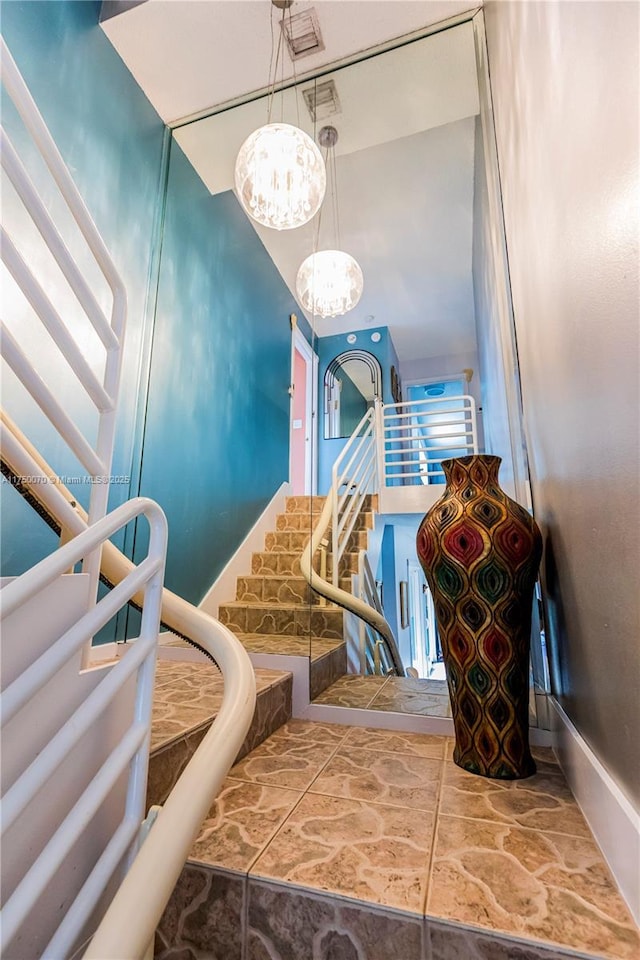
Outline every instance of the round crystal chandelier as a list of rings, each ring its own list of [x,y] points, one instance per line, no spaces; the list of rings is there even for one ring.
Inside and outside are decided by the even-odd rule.
[[[305,224],[316,214],[324,198],[326,187],[326,169],[321,153],[311,137],[295,126],[284,123],[268,123],[251,134],[240,148],[235,167],[235,184],[238,197],[245,211],[252,219],[265,226],[279,230],[293,229]]]
[[[296,279],[296,292],[303,308],[314,315],[323,318],[341,316],[355,307],[361,298],[364,284],[362,271],[358,263],[351,255],[338,249],[330,249],[315,252],[306,258],[299,268]],[[318,133],[319,144],[326,149],[326,164],[331,185],[331,203],[333,215],[333,229],[336,245],[340,247],[339,215],[335,147],[338,140],[338,130],[332,126],[324,126]],[[320,214],[318,221],[316,247],[320,237]]]
[[[322,318],[340,316],[354,308],[360,300],[363,290],[363,276],[362,271],[356,260],[347,253],[337,250],[325,250],[314,253],[305,259],[298,270],[296,281],[296,291],[302,305],[307,311]]]

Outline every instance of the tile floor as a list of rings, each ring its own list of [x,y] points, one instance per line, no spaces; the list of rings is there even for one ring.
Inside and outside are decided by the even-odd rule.
[[[151,752],[167,745],[204,724],[208,725],[220,708],[223,694],[223,678],[214,663],[159,660],[156,666],[152,717]],[[283,677],[283,671],[255,669],[257,695],[274,687]]]
[[[451,717],[451,709],[445,680],[430,680],[391,676],[391,677],[344,675],[314,699],[315,703],[361,708],[410,714],[443,717]]]
[[[525,781],[505,782],[488,781],[460,770],[451,760],[451,741],[444,737],[297,721],[287,723],[233,767],[193,847],[188,868],[189,884],[221,886],[229,897],[234,874],[248,876],[250,886],[249,953],[252,958],[371,957],[399,960],[428,956],[436,958],[589,957],[626,960],[640,956],[638,933],[550,750],[534,749],[539,772]],[[325,928],[330,948],[300,954],[290,946],[273,945],[285,934],[276,929],[296,897],[310,916],[351,912],[354,925],[364,908],[382,924],[369,953],[331,951],[334,937],[347,936],[343,928]],[[182,930],[205,894],[193,900],[182,889],[169,912],[176,930]],[[407,940],[406,957],[380,947],[396,917]],[[426,915],[430,932],[429,948],[419,942]],[[281,911],[273,915],[263,903],[281,897]],[[200,957],[199,951],[174,953],[174,947],[165,956]],[[463,953],[451,945],[458,936]]]

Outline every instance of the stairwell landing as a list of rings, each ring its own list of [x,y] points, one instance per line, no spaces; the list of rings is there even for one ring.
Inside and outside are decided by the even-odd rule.
[[[443,736],[292,719],[292,676],[286,671],[256,669],[258,704],[251,730],[200,831],[156,933],[155,960],[577,960],[632,960],[640,955],[640,937],[550,748],[533,748],[539,772],[525,781],[490,781],[462,771],[452,762],[452,740]],[[311,634],[311,670],[316,663],[316,684],[321,691],[335,671],[344,671],[341,610],[310,598],[297,562],[309,534],[308,498],[291,498],[263,552],[253,555],[253,573],[239,579],[237,599],[221,608],[221,617],[251,651],[308,654]],[[222,696],[222,680],[212,663],[159,662],[148,800],[162,803],[214,716]],[[364,519],[352,549],[361,544],[371,519]],[[344,557],[344,580],[352,569],[353,553]]]

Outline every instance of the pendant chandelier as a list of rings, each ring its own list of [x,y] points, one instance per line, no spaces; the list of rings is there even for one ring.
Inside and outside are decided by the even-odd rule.
[[[283,30],[285,14],[293,0],[272,0],[273,5],[283,10],[272,80],[270,68],[267,124],[254,131],[244,142],[237,156],[235,168],[235,185],[238,198],[247,215],[264,226],[279,230],[294,229],[307,223],[319,210],[326,191],[326,169],[320,150],[311,137],[298,127],[282,122],[271,122],[271,118],[278,67],[281,57]],[[296,86],[294,65],[294,92]]]
[[[298,270],[296,281],[296,291],[302,305],[309,313],[323,318],[343,315],[355,307],[362,296],[364,282],[361,267],[351,255],[338,249],[330,249],[315,252],[305,259]],[[334,126],[326,126],[320,129],[318,140],[327,150],[327,163],[331,185],[334,235],[339,248],[339,216],[335,148],[338,138],[338,132]],[[320,232],[320,217],[318,227],[318,240]]]

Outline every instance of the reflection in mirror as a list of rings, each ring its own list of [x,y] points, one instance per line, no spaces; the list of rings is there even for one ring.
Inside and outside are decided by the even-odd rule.
[[[317,703],[450,718],[451,714],[433,603],[415,552],[416,530],[426,511],[442,493],[442,458],[486,451],[502,456],[501,485],[524,503],[516,478],[524,473],[516,458],[523,447],[514,424],[520,414],[509,387],[517,378],[517,363],[505,355],[509,335],[496,318],[509,296],[506,277],[496,265],[496,243],[503,226],[496,212],[487,110],[482,113],[483,74],[477,74],[474,26],[471,19],[310,79],[283,93],[283,110],[313,137],[327,116],[317,117],[319,84],[334,83],[338,112],[329,119],[340,131],[335,164],[340,183],[342,244],[362,265],[366,285],[359,305],[343,317],[324,319],[305,314],[294,298],[297,269],[318,242],[317,222],[292,231],[271,231],[247,219],[233,192],[233,163],[240,144],[264,119],[264,97],[175,128],[172,167],[186,155],[207,189],[207,198],[243,237],[231,267],[248,273],[258,259],[280,302],[299,317],[292,344],[291,410],[291,477],[296,495],[282,508],[261,552],[233,606],[236,631],[251,654],[308,655],[311,696]],[[370,623],[345,610],[329,592],[326,597],[308,587],[300,564],[310,538],[318,541],[311,565],[323,580],[373,609]],[[323,392],[319,404],[302,402],[306,376]],[[328,495],[336,508],[326,527],[318,534],[320,518]],[[386,641],[374,625],[385,620],[391,635]],[[272,336],[284,335],[274,316]],[[384,432],[373,447],[370,439],[381,426]],[[369,350],[350,349],[365,342]]]
[[[324,407],[325,439],[333,439],[350,437],[362,418],[373,405],[376,399],[381,399],[382,370],[376,357],[361,351],[350,351],[335,358],[327,369],[324,380]]]

